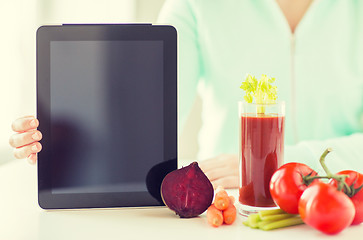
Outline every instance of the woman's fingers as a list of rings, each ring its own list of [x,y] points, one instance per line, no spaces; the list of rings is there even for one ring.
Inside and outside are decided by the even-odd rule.
[[[238,163],[238,159],[237,155],[229,154],[222,154],[214,158],[199,162],[199,166],[211,182],[214,187],[221,186],[225,188],[234,188],[238,187],[239,172]]]
[[[35,129],[39,126],[39,121],[33,116],[28,116],[20,118],[19,118],[15,120],[12,124],[12,127],[13,131],[18,132],[23,132]]]
[[[38,141],[42,140],[42,135],[40,131],[36,130],[39,125],[39,121],[33,116],[27,116],[16,119],[12,124],[13,131],[18,132],[9,138],[9,143],[14,149],[14,157],[20,159],[27,158],[30,164],[35,164],[37,160],[37,153],[41,151],[42,145]]]
[[[12,147],[17,148],[39,141],[42,139],[42,135],[40,131],[36,130],[32,130],[28,132],[26,132],[18,133],[11,136],[9,140],[9,143]]]
[[[37,153],[33,153],[29,155],[28,158],[27,157],[29,163],[31,164],[35,164],[37,160]]]
[[[238,160],[237,155],[231,154],[222,154],[218,156],[213,158],[208,159],[198,162],[198,163],[200,167],[203,171],[208,171],[226,166],[226,164],[229,165],[234,164],[235,161],[237,165],[238,164]]]
[[[205,172],[210,171],[214,169],[222,166],[220,162],[217,158],[210,158],[212,159],[208,159],[198,162],[199,167],[204,171],[202,172]]]
[[[239,176],[228,176],[226,177],[220,178],[210,182],[212,183],[212,184],[215,189],[219,186],[223,186],[225,189],[232,188],[238,188],[239,186],[238,182],[239,180]]]
[[[213,181],[223,177],[231,175],[233,173],[227,168],[218,168],[207,171],[204,171],[205,175],[207,176],[210,181]]]
[[[17,159],[21,159],[29,157],[32,154],[38,153],[42,149],[42,145],[38,142],[36,142],[29,145],[14,149],[14,155]]]
[[[237,186],[239,175],[238,169],[233,169],[226,167],[222,167],[224,168],[219,168],[204,172],[205,174],[212,183],[213,185],[218,186],[218,184],[217,185],[214,184],[219,183],[223,183],[224,184],[219,184],[220,185],[226,188],[228,186],[224,185],[226,184],[230,187],[231,185],[235,186],[236,188]],[[232,179],[238,179],[232,184],[231,184]]]

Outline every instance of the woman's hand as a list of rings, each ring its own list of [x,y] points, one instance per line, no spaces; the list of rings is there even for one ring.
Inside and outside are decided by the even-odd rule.
[[[35,164],[37,160],[37,153],[41,151],[42,146],[39,142],[42,138],[41,132],[36,129],[39,125],[39,121],[33,116],[26,116],[15,120],[12,124],[12,128],[16,133],[9,138],[9,143],[14,149],[14,154],[15,158],[20,159],[27,158],[30,164]]]
[[[198,164],[202,170],[210,180],[214,188],[221,186],[225,188],[238,188],[239,174],[239,164],[237,155],[233,154],[223,154],[213,158],[198,162]]]

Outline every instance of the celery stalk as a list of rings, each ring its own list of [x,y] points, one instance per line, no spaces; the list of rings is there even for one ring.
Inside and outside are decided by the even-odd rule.
[[[266,216],[280,214],[286,214],[286,212],[281,209],[277,208],[279,209],[263,210],[258,213],[261,219]]]
[[[283,214],[270,215],[262,217],[261,216],[261,220],[264,221],[275,221],[284,219],[293,217],[296,215],[290,214],[285,213]]]
[[[251,228],[257,228],[258,226],[258,222],[261,220],[258,214],[251,214],[250,216],[249,214],[247,221],[248,219],[248,223]]]
[[[257,223],[259,229],[261,229],[266,225],[271,223],[275,221],[261,221]]]
[[[272,222],[261,227],[260,229],[267,231],[270,230],[287,227],[296,225],[303,224],[304,223],[300,217],[298,216],[294,217],[293,217],[277,221]]]
[[[276,102],[277,96],[277,87],[271,84],[275,82],[275,78],[271,78],[263,74],[259,80],[255,77],[248,74],[245,79],[242,83],[240,87],[242,89],[246,92],[244,98],[246,102],[251,103],[253,102],[253,99],[255,99],[255,103],[260,104],[271,104]],[[261,114],[265,113],[265,106],[261,105],[263,106],[258,106],[257,113]]]

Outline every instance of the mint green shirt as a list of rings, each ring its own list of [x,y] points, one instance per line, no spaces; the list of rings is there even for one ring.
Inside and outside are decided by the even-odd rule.
[[[317,0],[313,2],[293,34],[278,4],[273,0],[170,0],[165,3],[158,22],[175,26],[178,32],[179,46],[179,127],[182,128],[197,93],[199,93],[203,101],[202,124],[198,139],[200,148],[197,158],[201,160],[225,153],[238,153],[238,113],[237,102],[243,100],[244,93],[239,87],[246,74],[249,73],[259,78],[263,73],[275,78],[278,89],[278,100],[286,102],[285,148],[285,162],[297,161],[304,162],[318,169],[318,160],[322,152],[328,147],[332,147],[334,151],[328,156],[330,166],[334,171],[351,168],[363,171],[363,0]]]

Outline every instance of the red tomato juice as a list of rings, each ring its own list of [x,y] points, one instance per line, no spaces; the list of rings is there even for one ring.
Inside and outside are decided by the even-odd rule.
[[[284,144],[284,116],[281,116],[269,114],[259,114],[258,116],[242,115],[241,118],[241,142],[240,165],[241,176],[239,193],[239,201],[244,205],[259,207],[271,207],[275,206],[270,194],[269,188],[269,184],[272,174],[283,164]]]

